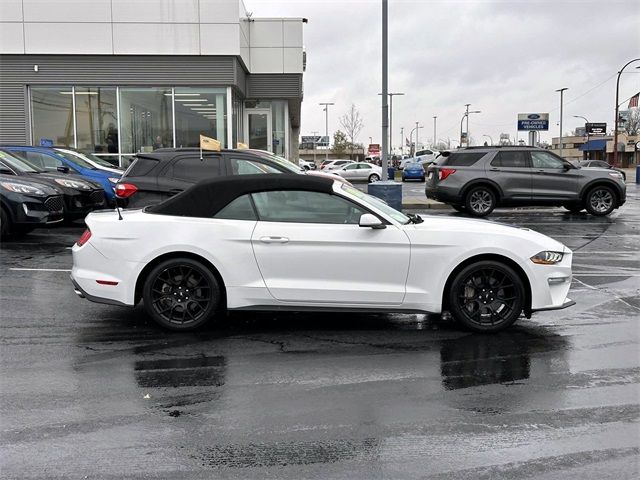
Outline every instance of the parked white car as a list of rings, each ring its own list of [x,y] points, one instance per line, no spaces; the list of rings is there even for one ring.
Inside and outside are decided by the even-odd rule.
[[[420,163],[426,168],[430,164],[434,162],[439,153],[438,151],[429,149],[425,149],[423,150],[417,151],[415,157],[406,158],[401,161],[399,165],[399,169],[403,170],[407,163]]]
[[[162,203],[139,210],[124,210],[121,219],[115,211],[93,212],[86,217],[87,229],[72,249],[73,263],[71,278],[77,294],[92,301],[133,307],[142,300],[147,313],[161,326],[179,331],[197,328],[228,310],[294,310],[452,313],[453,318],[474,331],[495,332],[510,326],[523,313],[528,317],[536,310],[560,309],[575,304],[566,297],[570,289],[572,252],[559,242],[532,230],[459,217],[404,215],[375,198],[340,182],[304,175],[265,174],[221,177],[201,182]]]
[[[341,167],[347,164],[354,163],[354,161],[349,159],[338,159],[336,160],[332,160],[327,163],[328,162],[324,162],[321,166],[322,171],[323,170],[333,170]]]
[[[298,161],[298,165],[305,170],[316,170],[317,166],[316,165],[313,161],[308,161],[303,159],[299,159]]]
[[[371,183],[379,181],[382,177],[382,170],[380,166],[365,162],[353,162],[355,163],[348,164],[336,169],[331,170],[331,173],[338,175],[350,181],[367,181]]]

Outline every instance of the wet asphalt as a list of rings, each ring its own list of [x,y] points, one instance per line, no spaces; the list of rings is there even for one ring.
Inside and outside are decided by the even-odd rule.
[[[630,184],[627,204],[606,219],[566,213],[560,209],[497,210],[490,219],[529,227],[560,240],[574,250],[574,279],[570,295],[578,305],[562,311],[541,312],[498,335],[473,334],[423,315],[290,314],[231,313],[220,325],[190,334],[167,333],[151,323],[142,310],[94,304],[76,297],[67,278],[71,262],[70,247],[82,232],[81,228],[38,230],[20,240],[2,243],[0,265],[0,415],[0,474],[3,478],[374,479],[503,479],[631,479],[640,476],[640,253],[640,188]],[[431,215],[460,215],[446,209]]]

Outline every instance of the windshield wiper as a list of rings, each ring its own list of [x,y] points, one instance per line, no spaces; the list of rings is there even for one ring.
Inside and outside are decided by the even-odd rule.
[[[409,213],[405,215],[409,218],[409,222],[415,224],[419,224],[424,222],[424,219],[418,214],[413,214]]]

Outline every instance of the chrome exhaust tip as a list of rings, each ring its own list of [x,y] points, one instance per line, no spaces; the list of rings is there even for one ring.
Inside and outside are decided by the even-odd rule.
[[[74,291],[79,297],[84,299],[85,297],[84,295],[79,289],[75,288]]]

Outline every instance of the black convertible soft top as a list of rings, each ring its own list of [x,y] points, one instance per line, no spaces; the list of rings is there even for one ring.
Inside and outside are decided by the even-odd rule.
[[[203,180],[177,195],[166,200],[159,204],[148,207],[144,210],[149,213],[178,216],[199,217],[210,218],[238,197],[249,193],[279,190],[297,190],[332,193],[333,180],[315,176],[300,174],[256,174],[254,175],[236,175]]]

